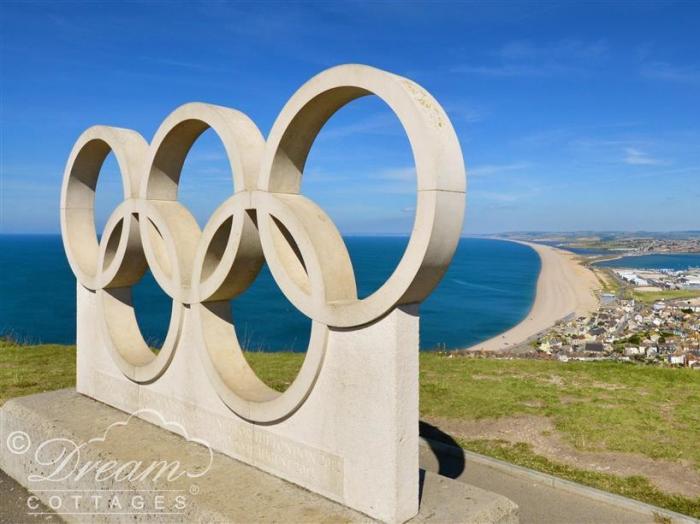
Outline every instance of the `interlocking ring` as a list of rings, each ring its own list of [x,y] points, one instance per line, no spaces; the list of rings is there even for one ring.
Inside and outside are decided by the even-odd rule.
[[[418,303],[427,297],[446,271],[460,236],[465,203],[466,177],[459,141],[443,108],[422,88],[408,79],[364,65],[343,65],[324,71],[303,85],[284,106],[266,142],[253,122],[240,111],[196,102],[179,107],[165,119],[149,146],[135,131],[104,127],[91,127],[77,140],[67,164],[62,192],[61,221],[66,255],[80,285],[96,292],[107,345],[120,370],[134,382],[147,383],[155,380],[166,371],[180,339],[186,308],[190,310],[210,380],[223,402],[241,417],[259,423],[274,423],[289,416],[304,402],[318,377],[326,350],[329,328],[352,328],[371,323],[401,304]],[[335,112],[354,99],[372,94],[382,99],[397,116],[409,137],[417,172],[417,203],[414,225],[404,255],[388,280],[370,296],[359,300],[350,256],[339,232],[324,210],[300,193],[301,178],[308,153],[321,128]],[[306,358],[296,379],[284,393],[275,392],[261,381],[246,361],[236,335],[229,302],[253,283],[265,261],[285,297],[313,322]],[[215,210],[203,230],[176,197],[181,170],[192,143],[208,128],[215,130],[224,145],[234,178],[234,193]],[[131,288],[149,268],[174,305],[165,344],[157,355],[150,351],[140,334],[131,301]],[[98,243],[93,214],[95,187],[102,163],[110,150],[115,154],[122,174],[125,200],[113,212]]]

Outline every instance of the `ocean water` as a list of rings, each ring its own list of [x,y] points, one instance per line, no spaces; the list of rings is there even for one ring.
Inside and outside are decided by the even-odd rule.
[[[508,329],[525,317],[533,303],[540,264],[539,257],[527,246],[499,240],[467,238],[461,241],[449,271],[436,290],[421,306],[421,345],[423,349],[468,347]],[[5,236],[0,237],[0,332],[30,343],[47,342],[71,344],[75,342],[75,280],[66,261],[60,236]],[[238,336],[246,348],[267,351],[291,350],[305,351],[311,323],[286,300],[265,267],[250,289],[231,303]],[[354,264],[359,293],[362,298],[380,286],[393,271],[405,248],[408,239],[395,237],[347,237],[346,242]],[[163,340],[169,319],[170,301],[148,272],[133,291],[138,320],[145,339],[156,346]]]
[[[684,253],[682,254],[661,254],[632,256],[601,262],[597,264],[604,267],[623,268],[648,269],[656,269],[685,270],[692,268],[700,268],[700,253]]]

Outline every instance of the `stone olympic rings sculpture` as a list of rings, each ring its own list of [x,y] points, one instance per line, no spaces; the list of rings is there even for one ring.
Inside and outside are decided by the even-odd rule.
[[[324,71],[303,85],[289,100],[274,123],[267,142],[251,119],[235,109],[199,103],[187,103],[168,115],[149,144],[136,131],[102,126],[88,128],[75,143],[65,170],[61,199],[61,227],[67,259],[80,285],[96,293],[98,319],[106,344],[118,368],[132,381],[143,384],[154,382],[166,371],[181,340],[186,315],[190,315],[203,362],[213,386],[224,403],[242,418],[259,423],[273,423],[290,415],[302,404],[312,389],[323,362],[330,328],[355,328],[377,320],[398,305],[422,302],[437,284],[449,265],[461,232],[465,201],[466,177],[460,145],[448,117],[436,100],[419,85],[400,76],[363,65],[343,65]],[[309,150],[325,122],[339,109],[356,98],[372,94],[378,96],[394,111],[409,137],[417,172],[417,203],[412,234],[397,268],[382,286],[365,299],[358,299],[352,263],[341,235],[323,210],[300,193],[301,176]],[[280,289],[291,303],[313,321],[306,359],[296,379],[283,394],[268,388],[248,365],[236,337],[229,301],[250,287],[265,261]],[[223,202],[201,231],[192,215],[177,199],[178,184],[184,160],[197,137],[209,128],[215,130],[224,145],[233,174],[234,194]],[[131,287],[141,279],[148,267],[173,304],[166,340],[157,354],[150,350],[140,333],[131,298]],[[110,151],[115,155],[122,176],[124,199],[112,213],[98,242],[93,212],[95,191],[101,166]]]

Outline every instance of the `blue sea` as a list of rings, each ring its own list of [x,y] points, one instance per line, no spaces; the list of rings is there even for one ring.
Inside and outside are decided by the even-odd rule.
[[[623,257],[618,259],[601,262],[597,264],[604,267],[623,268],[648,269],[654,269],[687,270],[691,268],[700,268],[700,253],[685,253],[683,254],[660,254],[633,256]]]
[[[468,238],[461,241],[449,271],[436,290],[421,306],[421,345],[422,349],[447,348],[464,348],[494,336],[518,323],[526,316],[533,302],[540,264],[539,257],[529,247],[507,241]],[[75,343],[75,281],[67,263],[59,236],[7,236],[0,236],[0,332],[29,343],[45,342],[71,344]],[[252,287],[231,303],[239,338],[246,348],[267,351],[291,350],[305,351],[311,323],[283,298],[268,270],[264,269]],[[354,264],[360,297],[366,296],[381,285],[394,269],[407,244],[407,238],[391,237],[347,237],[346,242]],[[134,289],[134,299],[139,323],[145,338],[151,345],[157,345],[165,338],[171,302],[148,273]]]

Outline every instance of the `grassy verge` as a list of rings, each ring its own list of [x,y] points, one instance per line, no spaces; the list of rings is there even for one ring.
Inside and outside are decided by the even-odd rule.
[[[669,369],[609,362],[572,362],[565,364],[553,361],[450,358],[434,353],[423,353],[420,360],[421,416],[458,420],[472,420],[528,414],[547,417],[561,436],[578,450],[589,451],[635,452],[654,458],[673,460],[683,459],[700,468],[700,448],[697,444],[700,428],[700,372],[682,369]],[[641,476],[626,477],[589,471],[555,462],[533,452],[527,444],[516,444],[495,440],[464,440],[459,443],[467,449],[560,477],[700,518],[700,498],[694,500],[662,493]],[[52,345],[20,346],[0,341],[0,405],[11,397],[73,386],[75,372],[75,351],[72,347]],[[248,361],[262,379],[276,390],[286,390],[303,362],[303,353],[246,353]]]
[[[700,498],[694,500],[684,497],[665,493],[659,490],[644,477],[639,475],[623,477],[611,474],[589,471],[554,462],[533,452],[528,444],[520,443],[512,443],[500,440],[475,440],[467,441],[459,440],[459,444],[465,449],[496,458],[531,469],[626,497],[638,500],[660,507],[695,517],[700,517]]]
[[[591,269],[601,285],[602,292],[609,293],[617,295],[620,290],[620,283],[610,270],[593,265],[588,266]]]
[[[10,398],[74,386],[75,382],[75,348],[71,346],[53,345],[23,346],[7,341],[0,340],[0,406]]]

